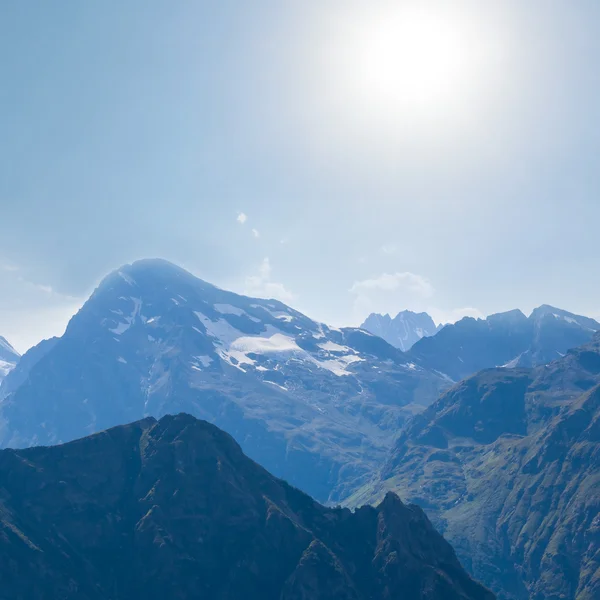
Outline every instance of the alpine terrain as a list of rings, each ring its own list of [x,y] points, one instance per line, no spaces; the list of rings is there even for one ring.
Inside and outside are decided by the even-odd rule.
[[[86,600],[188,599],[227,600],[368,600],[376,598],[411,600],[493,600],[494,596],[467,576],[450,545],[434,529],[420,508],[403,504],[394,494],[388,494],[379,506],[356,510],[324,508],[306,495],[273,476],[245,456],[236,442],[227,434],[207,423],[182,414],[156,420],[150,418],[60,446],[0,451],[0,572],[2,597],[14,600],[44,600],[51,598]]]
[[[555,362],[532,369],[494,369],[481,372],[452,388],[404,428],[388,461],[375,480],[349,501],[350,506],[380,498],[393,489],[404,499],[421,505],[452,545],[471,574],[495,591],[499,598],[526,600],[597,600],[600,596],[600,333],[590,343],[570,351]]]
[[[56,444],[145,417],[187,412],[214,423],[234,436],[250,457],[321,501],[336,500],[365,482],[389,452],[398,429],[408,417],[422,410],[450,384],[443,376],[409,362],[404,354],[380,338],[359,329],[333,329],[314,321],[278,301],[253,299],[220,289],[165,261],[147,260],[125,266],[107,277],[70,323],[62,339],[48,341],[28,352],[0,395],[0,445],[7,447]]]
[[[407,351],[418,341],[424,337],[434,336],[437,333],[438,329],[431,317],[426,313],[416,313],[406,310],[398,313],[393,319],[388,313],[384,315],[376,313],[371,313],[360,327],[384,339],[389,343],[403,351]]]
[[[408,361],[443,373],[453,380],[458,381],[483,369],[495,367],[531,367],[548,363],[564,355],[568,350],[589,342],[595,333],[600,330],[600,323],[590,318],[577,315],[546,305],[536,308],[528,318],[519,310],[496,314],[483,319],[465,318],[452,325],[446,325],[433,337],[428,337],[417,342],[407,354]]]
[[[3,380],[16,366],[20,358],[19,354],[4,337],[0,336],[0,385]]]

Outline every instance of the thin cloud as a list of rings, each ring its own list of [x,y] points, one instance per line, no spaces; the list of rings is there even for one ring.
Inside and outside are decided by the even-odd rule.
[[[350,290],[351,293],[359,295],[377,290],[386,292],[399,291],[406,291],[420,296],[426,298],[433,296],[435,290],[432,285],[425,277],[409,272],[397,272],[392,274],[384,273],[375,278],[355,282]]]
[[[252,233],[255,238],[259,238],[260,236],[260,234],[258,230],[254,228],[252,229]]]
[[[383,273],[376,277],[355,282],[349,290],[355,297],[353,306],[354,318],[357,323],[362,322],[367,315],[373,312],[394,315],[401,311],[406,309],[418,312],[427,312],[437,324],[453,323],[465,317],[484,318],[482,312],[474,307],[464,307],[452,309],[445,309],[435,306],[433,299],[436,295],[436,291],[432,283],[424,276],[409,272],[397,272],[395,273]]]
[[[243,293],[250,296],[269,299],[273,298],[288,303],[294,300],[297,297],[285,287],[283,283],[273,281],[271,277],[272,273],[272,269],[269,258],[265,257],[259,266],[257,274],[246,277],[245,282],[245,288]]]
[[[8,262],[4,262],[0,261],[0,271],[2,271],[12,273],[19,271],[19,267],[13,264]]]
[[[244,212],[240,212],[237,217],[237,222],[243,225],[244,224],[245,224],[247,220],[247,216]]]
[[[390,255],[396,254],[397,250],[397,246],[394,244],[386,244],[381,247],[380,250],[383,254]]]

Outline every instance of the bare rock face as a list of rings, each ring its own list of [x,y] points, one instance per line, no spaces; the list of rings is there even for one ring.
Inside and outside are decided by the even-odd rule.
[[[395,599],[412,600],[493,600],[493,595],[468,577],[449,544],[436,532],[420,508],[405,505],[393,494],[388,494],[377,508],[365,507],[355,511],[327,508],[270,474],[246,457],[231,437],[214,426],[184,414],[156,419],[150,418],[60,446],[0,451],[0,598],[15,600],[45,600],[52,598],[87,600],[182,599],[339,600]]]
[[[388,313],[384,315],[376,313],[371,313],[360,327],[384,339],[393,346],[403,351],[407,351],[417,342],[423,338],[435,335],[439,329],[435,324],[431,317],[426,313],[417,313],[407,310],[398,313],[393,319]]]

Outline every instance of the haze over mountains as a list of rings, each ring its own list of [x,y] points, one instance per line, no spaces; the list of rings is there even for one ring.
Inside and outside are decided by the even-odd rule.
[[[408,359],[418,365],[444,373],[454,381],[458,381],[483,369],[502,366],[510,367],[543,365],[562,356],[570,349],[587,343],[600,328],[600,323],[590,318],[577,315],[546,305],[536,308],[528,318],[519,310],[491,315],[485,319],[465,318],[452,325],[445,326],[433,337],[424,338],[415,344],[407,354]]]
[[[65,442],[105,428],[143,418],[185,411],[210,421],[234,435],[247,453],[267,468],[323,501],[342,497],[369,476],[389,450],[402,422],[428,405],[449,382],[441,375],[409,363],[402,353],[379,338],[359,329],[334,329],[318,323],[277,301],[254,299],[221,290],[164,261],[150,260],[128,265],[108,276],[70,323],[63,338],[44,343],[28,352],[3,387],[4,401],[0,405],[0,445],[15,447]]]
[[[421,506],[456,549],[466,569],[505,600],[596,600],[600,583],[600,414],[600,323],[544,304],[527,317],[517,309],[478,320],[466,318],[428,337],[427,316],[404,312],[399,319],[369,317],[372,324],[403,332],[402,344],[420,337],[406,353],[365,329],[328,327],[275,300],[248,298],[218,288],[163,260],[143,260],[110,273],[70,323],[63,337],[46,340],[20,358],[3,339],[2,347],[11,364],[0,386],[0,447],[22,447],[61,444],[117,425],[134,424],[58,448],[0,452],[0,467],[18,474],[0,489],[0,540],[17,561],[0,563],[0,572],[29,577],[28,563],[40,569],[41,578],[32,575],[28,598],[50,583],[63,592],[72,580],[83,597],[104,599],[104,586],[117,586],[128,593],[146,593],[147,580],[139,574],[135,589],[115,562],[82,544],[81,538],[59,539],[47,524],[57,518],[63,531],[92,528],[99,548],[113,549],[116,539],[125,539],[127,552],[142,553],[158,581],[183,577],[196,592],[201,584],[181,574],[189,551],[204,569],[209,562],[203,547],[188,539],[177,523],[204,509],[204,528],[216,522],[228,539],[206,538],[224,570],[236,562],[241,579],[230,588],[212,587],[225,599],[247,581],[262,591],[263,551],[287,555],[271,593],[287,598],[367,598],[396,588],[401,572],[411,574],[401,584],[429,599],[491,597],[466,581],[420,512],[385,494],[390,490]],[[177,505],[186,481],[179,480],[183,446],[219,438],[228,451],[182,459],[196,483],[233,452],[228,436],[189,416],[151,420],[182,412],[210,421],[231,434],[250,457],[321,502],[383,505],[352,513],[318,508],[310,521],[285,494],[256,500],[244,476],[228,471],[244,499],[227,507],[240,517],[229,521],[214,507],[229,482]],[[98,473],[94,464],[107,455],[115,472],[142,477],[145,483],[138,489]],[[63,498],[81,500],[79,521],[64,513]],[[246,522],[257,544],[235,550]],[[149,441],[157,445],[156,468],[145,472]],[[17,507],[15,497],[42,516],[34,522]],[[348,537],[361,540],[362,556],[344,547]],[[417,556],[408,556],[402,545],[406,535],[411,548],[425,544]],[[259,468],[244,457],[238,465],[245,474]],[[388,526],[388,508],[405,524]],[[99,519],[105,512],[122,523],[122,527]],[[38,497],[17,486],[40,486]],[[45,465],[58,461],[55,472],[47,476]],[[44,557],[37,556],[38,539],[43,539]],[[263,483],[277,481],[260,469]],[[106,504],[93,504],[91,490]],[[74,448],[83,455],[79,463],[72,454]]]
[[[392,489],[403,498],[421,505],[450,542],[469,571],[505,599],[545,599],[592,600],[600,598],[600,333],[588,344],[570,351],[553,363],[532,369],[491,369],[480,373],[458,384],[407,425],[379,476],[352,499],[350,504],[374,501]]]
[[[0,387],[0,447],[18,447],[60,443],[148,416],[159,417],[184,411],[214,423],[233,435],[250,457],[321,501],[339,501],[364,484],[385,458],[404,422],[431,404],[453,382],[481,368],[498,366],[514,359],[541,361],[589,339],[597,322],[555,309],[539,309],[528,319],[518,311],[492,316],[485,320],[464,319],[419,342],[406,354],[361,329],[336,329],[320,324],[278,301],[254,299],[222,290],[163,260],[146,260],[125,266],[108,276],[70,323],[64,336],[42,342],[25,354]],[[417,314],[414,322],[426,326],[427,318]],[[410,313],[403,313],[404,324],[409,322]]]

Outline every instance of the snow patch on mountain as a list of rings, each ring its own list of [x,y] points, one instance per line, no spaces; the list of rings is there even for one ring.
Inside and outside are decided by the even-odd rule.
[[[133,303],[133,308],[129,316],[125,317],[124,320],[119,322],[115,328],[109,328],[109,331],[116,335],[121,335],[124,333],[132,326],[136,319],[140,314],[142,303],[140,298],[131,297],[130,299]]]
[[[0,361],[0,380],[4,378],[15,367],[15,363],[11,363],[1,360]]]
[[[331,341],[327,341],[327,343],[317,345],[324,350],[330,352],[353,352],[355,351],[346,346],[343,346]]]
[[[222,304],[216,303],[213,307],[216,311],[222,314],[230,314],[238,316],[247,316],[247,314],[244,310],[229,304]]]

